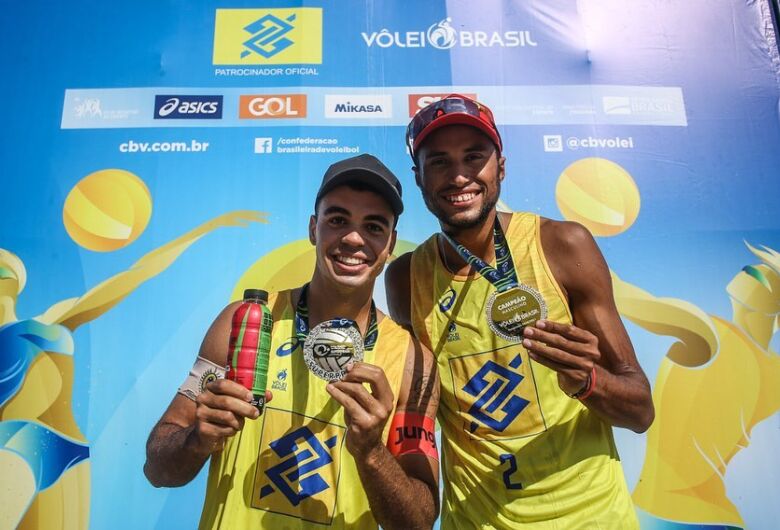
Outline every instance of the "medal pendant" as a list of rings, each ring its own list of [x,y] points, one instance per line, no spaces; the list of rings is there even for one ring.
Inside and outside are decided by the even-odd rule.
[[[494,333],[505,340],[518,343],[523,337],[523,330],[526,326],[533,325],[536,321],[547,317],[547,310],[546,303],[540,293],[532,287],[523,284],[502,292],[495,291],[489,298],[486,308],[486,317],[489,326]]]
[[[353,325],[346,324],[344,319],[325,321],[314,327],[309,333],[304,343],[303,350],[304,361],[311,372],[318,377],[329,382],[341,379],[346,373],[346,365],[350,362],[362,361],[364,354],[364,346],[363,339],[358,329]]]

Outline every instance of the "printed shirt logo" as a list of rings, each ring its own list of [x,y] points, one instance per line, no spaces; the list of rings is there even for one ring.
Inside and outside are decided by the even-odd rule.
[[[440,299],[438,305],[441,312],[445,313],[451,309],[457,297],[457,293],[453,288],[449,288]],[[450,320],[448,326],[447,343],[460,340],[460,337],[455,320]]]
[[[475,418],[469,427],[470,432],[474,432],[481,424],[501,433],[525,409],[530,401],[513,394],[514,390],[525,377],[512,370],[518,368],[523,361],[519,353],[510,363],[509,369],[489,360],[482,368],[465,386],[463,390],[477,399],[469,409],[468,413]]]
[[[307,114],[307,99],[306,95],[300,94],[290,94],[286,95],[241,95],[239,103],[239,117],[242,119],[268,119],[291,118],[305,118]]]
[[[511,345],[497,350],[455,358],[449,360],[454,386],[454,392],[464,429],[473,436],[480,439],[493,440],[516,438],[532,435],[546,430],[545,422],[538,402],[536,386],[530,365],[521,346]]]
[[[283,410],[266,407],[263,430],[251,504],[255,508],[280,513],[321,524],[330,525],[335,511],[336,493],[341,462],[341,451],[345,434],[344,427]]]
[[[445,312],[449,310],[453,305],[457,297],[456,291],[452,287],[446,291],[442,297],[439,302],[439,307],[440,311]]]
[[[460,340],[460,335],[458,331],[456,323],[453,321],[451,321],[448,329],[448,333],[447,342],[451,342]]]
[[[276,490],[282,493],[293,506],[298,506],[300,502],[329,488],[327,482],[315,471],[319,468],[328,465],[333,461],[328,452],[338,442],[338,437],[334,436],[325,441],[325,445],[320,443],[308,427],[302,427],[271,443],[270,447],[282,461],[264,472],[272,483],[263,487],[260,492],[260,498],[270,495]]]
[[[408,94],[409,112],[409,118],[413,117],[423,108],[434,102],[439,101],[451,93],[441,93],[439,94]],[[473,93],[466,93],[461,95],[477,100],[477,95]]]
[[[272,390],[287,391],[287,368],[278,371],[276,378],[272,383]]]
[[[298,348],[301,344],[300,340],[296,337],[292,337],[291,340],[280,345],[275,354],[280,357],[288,356]]]
[[[295,8],[291,9],[216,9],[213,60],[214,65],[287,64],[320,64],[322,60],[322,8]]]

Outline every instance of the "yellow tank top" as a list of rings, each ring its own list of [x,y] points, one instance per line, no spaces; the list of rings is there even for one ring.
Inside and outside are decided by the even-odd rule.
[[[414,251],[411,262],[412,319],[415,335],[433,351],[437,359],[442,388],[438,419],[442,429],[443,496],[441,528],[515,528],[520,524],[542,529],[606,528],[623,530],[638,527],[610,427],[578,401],[560,391],[555,372],[531,360],[521,344],[505,341],[493,333],[486,322],[485,307],[493,286],[480,275],[454,276],[442,265],[435,234]],[[505,234],[520,282],[538,290],[546,302],[549,320],[572,323],[571,313],[543,255],[539,233],[540,217],[529,213],[514,213]]]
[[[359,478],[355,462],[345,445],[346,426],[342,407],[325,392],[326,382],[311,374],[303,360],[302,344],[298,344],[293,325],[294,314],[289,291],[283,291],[268,298],[274,320],[267,386],[273,393],[273,399],[258,420],[247,420],[243,429],[228,441],[222,451],[212,456],[203,511],[200,523],[200,529],[300,529],[345,528],[364,529],[377,527]],[[397,397],[411,335],[385,316],[379,323],[379,338],[373,350],[365,352],[365,361],[382,367],[394,393]],[[383,434],[386,442],[390,423]]]

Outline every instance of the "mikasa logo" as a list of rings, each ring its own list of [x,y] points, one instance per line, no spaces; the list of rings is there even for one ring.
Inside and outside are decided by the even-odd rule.
[[[364,105],[352,104],[351,102],[347,102],[343,104],[337,104],[335,108],[335,113],[343,113],[347,112],[352,113],[373,113],[382,112],[383,110],[381,105]]]
[[[326,95],[325,100],[325,114],[326,118],[392,118],[392,96],[386,95],[356,95]]]

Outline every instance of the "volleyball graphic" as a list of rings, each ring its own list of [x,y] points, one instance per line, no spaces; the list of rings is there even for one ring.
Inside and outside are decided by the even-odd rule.
[[[68,233],[75,243],[87,249],[102,252],[114,251],[130,244],[142,234],[150,219],[152,208],[151,196],[144,182],[134,174],[120,169],[104,169],[87,175],[72,188],[67,197],[63,209],[63,222]]]
[[[639,191],[631,175],[619,165],[605,158],[591,157],[575,161],[564,170],[558,180],[555,194],[557,204],[562,214],[567,220],[579,222],[589,229],[594,236],[612,236],[622,233],[632,226],[638,216],[640,207],[640,196]]]
[[[354,348],[351,339],[343,330],[337,329],[329,329],[321,335],[319,342],[313,346],[313,358],[318,365],[325,370],[330,371],[337,371],[345,368],[347,363],[353,359],[354,355]]]

